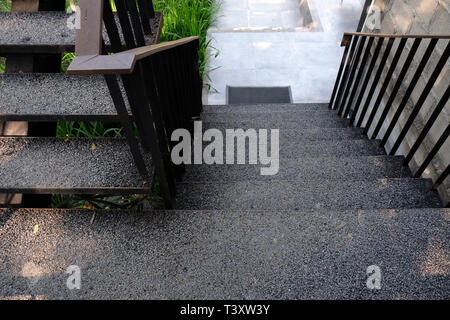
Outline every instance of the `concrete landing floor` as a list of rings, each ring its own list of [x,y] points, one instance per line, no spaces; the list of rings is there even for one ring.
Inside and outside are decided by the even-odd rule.
[[[97,212],[94,220],[90,211],[24,210],[0,210],[0,299],[448,299],[450,274],[448,262],[450,209],[374,210],[319,212],[222,212],[216,211],[200,212]],[[367,267],[377,265],[381,271],[381,290],[372,290],[367,287]],[[81,268],[81,288],[71,290],[65,285],[70,275],[65,272],[70,265]]]
[[[226,104],[226,86],[292,86],[293,103],[314,102],[325,102],[329,100],[336,77],[343,51],[339,45],[344,31],[355,31],[362,11],[364,0],[307,0],[314,24],[312,29],[301,27],[299,0],[222,0],[222,5],[215,28],[209,29],[209,36],[212,40],[212,46],[219,51],[219,56],[210,58],[208,66],[210,81],[213,90],[204,94],[204,104]]]

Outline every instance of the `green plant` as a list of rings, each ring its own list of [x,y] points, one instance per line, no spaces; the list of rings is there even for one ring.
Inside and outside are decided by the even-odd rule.
[[[122,134],[122,129],[117,127],[117,124],[113,123],[93,122],[58,122],[56,137],[87,137],[91,138],[98,137],[120,137]]]
[[[11,9],[11,2],[12,4],[11,0],[0,0],[0,11],[10,11]]]
[[[52,202],[51,206],[54,208],[69,209],[99,209],[108,210],[113,209],[136,210],[140,210],[155,206],[155,201],[152,197],[145,195],[133,195],[125,197],[123,196],[113,196],[107,197],[99,195],[54,195],[52,198]]]
[[[200,74],[203,79],[204,77],[208,48],[215,50],[217,55],[217,50],[211,47],[211,41],[207,41],[207,31],[215,22],[215,16],[219,8],[218,2],[214,0],[154,0],[155,10],[163,12],[164,18],[164,24],[161,36],[161,42],[166,41],[175,40],[191,36],[198,36],[200,44],[199,53]]]

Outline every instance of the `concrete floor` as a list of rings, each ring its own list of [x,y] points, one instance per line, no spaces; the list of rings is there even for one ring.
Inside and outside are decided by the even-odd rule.
[[[226,86],[291,86],[294,103],[311,102],[327,102],[330,97],[344,48],[339,47],[343,32],[356,30],[363,6],[363,0],[340,0],[308,0],[309,5],[316,28],[312,30],[300,27],[298,21],[299,17],[298,0],[222,0],[222,5],[215,28],[209,29],[209,36],[212,40],[212,46],[219,51],[219,56],[210,58],[208,65],[210,81],[213,90],[204,94],[204,104],[226,104]]]

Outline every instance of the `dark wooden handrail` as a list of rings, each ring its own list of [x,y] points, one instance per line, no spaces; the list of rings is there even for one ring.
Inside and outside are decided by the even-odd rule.
[[[417,38],[426,39],[450,39],[450,35],[448,34],[441,35],[423,34],[407,34],[409,35],[401,34],[386,34],[372,33],[350,32],[345,32],[343,36],[343,37],[352,36],[374,37],[379,38],[404,38],[413,39]]]
[[[181,45],[198,40],[197,35],[192,37],[184,38],[182,39],[158,44],[145,46],[120,52],[112,55],[87,55],[75,56],[67,71],[68,74],[76,75],[85,74],[129,74],[133,73],[136,62],[157,53],[174,48]]]

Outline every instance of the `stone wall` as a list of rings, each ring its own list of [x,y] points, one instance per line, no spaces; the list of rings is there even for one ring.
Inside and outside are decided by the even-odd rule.
[[[374,4],[381,8],[381,30],[371,31],[364,27],[363,32],[391,34],[450,34],[450,0],[374,0]],[[440,99],[450,83],[449,60],[434,85],[431,93],[428,97],[407,136],[405,141],[399,149],[398,154],[406,155],[412,145]],[[387,150],[390,150],[407,119],[412,109],[416,104],[436,65],[449,41],[440,39],[417,84],[400,119],[399,124],[394,130],[387,145]],[[414,171],[420,166],[429,152],[450,122],[450,103],[447,102],[444,110],[410,164],[410,168]],[[390,111],[385,125],[382,129],[379,138],[386,131],[387,125],[395,112],[396,108],[400,103],[418,65],[421,60],[430,40],[423,40],[408,71],[407,75]],[[448,139],[423,176],[435,179],[450,162],[450,139]],[[405,52],[396,69],[387,91],[384,95],[382,104],[380,108],[382,110],[391,93],[401,69],[412,46],[413,40],[408,40]],[[438,190],[446,203],[450,202],[449,191],[450,179]],[[390,55],[389,64],[392,60],[400,40],[397,39]],[[373,99],[379,95],[377,91]],[[383,85],[380,83],[378,89]]]

